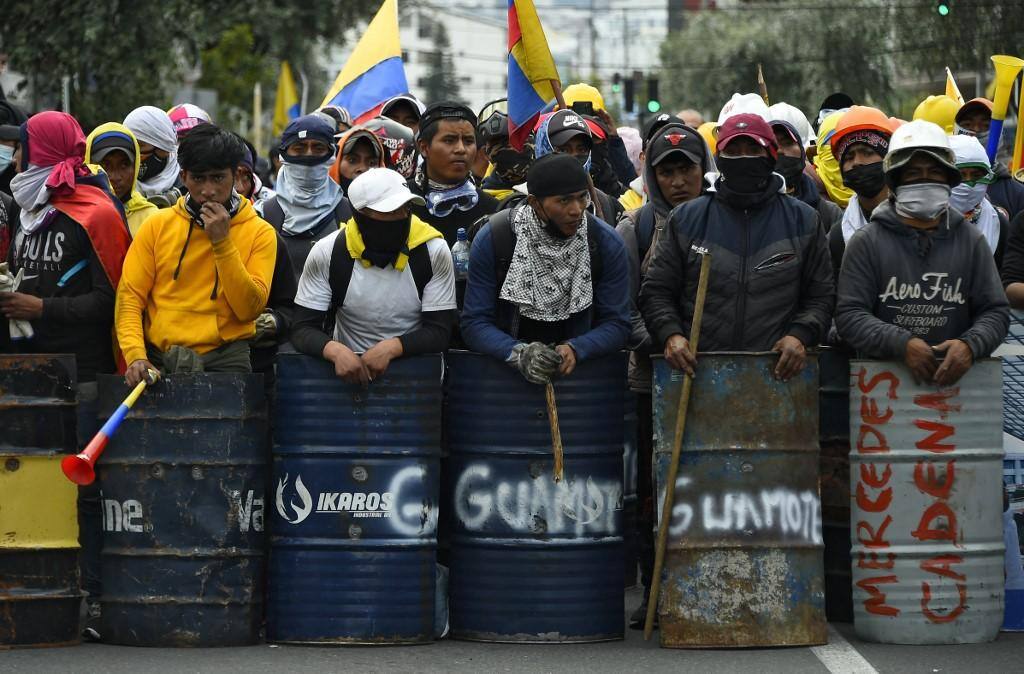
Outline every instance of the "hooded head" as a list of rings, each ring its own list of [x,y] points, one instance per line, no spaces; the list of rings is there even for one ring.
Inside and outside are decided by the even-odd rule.
[[[697,197],[704,191],[704,174],[715,170],[715,165],[709,149],[701,136],[696,130],[681,123],[673,123],[661,127],[648,144],[644,156],[644,182],[649,198],[659,215],[665,215],[673,208],[679,204]]]
[[[800,188],[806,160],[806,151],[798,130],[794,125],[787,121],[777,119],[770,122],[778,147],[778,157],[776,162],[775,171],[783,177],[788,191],[795,192]]]
[[[172,107],[167,114],[174,128],[179,139],[192,129],[201,124],[207,123],[211,123],[212,119],[208,112],[193,104],[185,103]]]
[[[380,139],[374,132],[361,126],[356,126],[340,135],[337,154],[335,161],[330,168],[329,173],[330,177],[341,185],[346,192],[354,179],[371,168],[385,167],[385,151]]]
[[[144,196],[160,195],[173,187],[179,176],[180,171],[177,159],[177,150],[178,136],[170,119],[164,111],[154,106],[141,106],[128,114],[123,123],[134,135],[139,145],[140,170],[138,177],[138,188]]]
[[[955,135],[950,137],[950,146],[954,153],[956,165],[960,172],[962,183],[952,188],[950,204],[966,216],[974,213],[984,201],[988,187],[995,179],[987,152],[976,137],[967,135]]]
[[[134,135],[127,127],[120,123],[110,122],[99,126],[88,135],[85,156],[85,163],[101,166],[108,178],[115,195],[126,205],[137,193],[137,179],[140,165],[138,143]]]
[[[803,112],[794,106],[784,102],[772,104],[769,108],[769,117],[772,123],[779,122],[784,122],[789,124],[792,129],[796,132],[799,141],[803,148],[807,148],[810,144],[813,135],[813,131],[809,122]]]
[[[74,191],[78,178],[90,175],[84,160],[86,144],[83,132],[77,121],[70,114],[54,111],[47,111],[35,115],[22,125],[21,170],[32,168],[46,169],[49,174],[44,186],[53,194],[69,193]]]
[[[838,122],[847,109],[842,109],[833,112],[824,117],[820,124],[817,138],[816,151],[813,161],[819,177],[822,181],[831,200],[842,208],[845,208],[853,194],[852,190],[846,187],[843,181],[838,161],[832,153],[830,141]]]

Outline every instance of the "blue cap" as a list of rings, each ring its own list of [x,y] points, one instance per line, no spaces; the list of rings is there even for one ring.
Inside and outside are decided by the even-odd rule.
[[[289,145],[302,140],[318,140],[331,147],[333,155],[335,128],[325,120],[323,116],[316,114],[311,114],[299,117],[288,124],[281,136],[280,150],[282,154]]]

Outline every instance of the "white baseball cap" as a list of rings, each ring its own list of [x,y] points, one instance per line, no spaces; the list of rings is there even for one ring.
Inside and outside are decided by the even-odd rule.
[[[348,197],[352,207],[357,210],[370,209],[385,213],[394,211],[409,203],[422,206],[426,204],[423,198],[412,193],[409,189],[403,176],[395,171],[385,168],[371,168],[355,178],[349,186]]]

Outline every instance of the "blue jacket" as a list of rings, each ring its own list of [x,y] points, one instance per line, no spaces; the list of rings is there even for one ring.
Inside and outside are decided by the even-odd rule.
[[[567,319],[572,337],[568,341],[580,362],[600,357],[624,349],[630,334],[629,279],[625,245],[613,228],[592,215],[587,222],[592,229],[601,255],[601,274],[596,284],[593,304],[586,310],[572,315]],[[471,350],[506,361],[512,350],[520,341],[510,333],[510,326],[515,324],[518,310],[515,305],[499,298],[500,289],[497,285],[497,262],[492,239],[490,222],[475,236],[471,250],[469,275],[461,321],[461,333],[466,344]]]

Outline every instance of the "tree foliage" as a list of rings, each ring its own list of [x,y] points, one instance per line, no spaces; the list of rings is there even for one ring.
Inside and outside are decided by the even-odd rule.
[[[957,71],[974,71],[989,55],[999,53],[1019,54],[1024,44],[1024,4],[1018,0],[956,0],[951,17],[942,18],[935,12],[935,3],[924,0],[850,0],[840,3],[807,3],[785,0],[780,3],[748,3],[743,11],[707,11],[689,15],[686,27],[661,45],[663,95],[673,108],[684,105],[715,114],[734,92],[757,92],[756,65],[762,63],[771,101],[786,101],[810,113],[816,111],[826,94],[844,90],[856,101],[878,106],[892,114],[910,115],[916,102],[929,93],[943,93],[944,67]],[[962,93],[970,99],[973,89]]]
[[[271,91],[278,61],[288,58],[296,67],[313,69],[312,54],[326,42],[339,42],[347,29],[368,17],[380,5],[379,0],[279,0],[274,3],[245,3],[211,0],[200,3],[189,0],[162,0],[158,2],[131,2],[123,0],[89,3],[69,3],[59,0],[13,1],[5,4],[0,29],[0,49],[9,55],[11,68],[27,75],[33,89],[36,107],[59,102],[62,76],[73,77],[72,110],[86,128],[107,120],[120,119],[134,107],[147,103],[166,107],[183,74],[197,63],[218,73],[204,77],[201,84],[217,89],[223,100],[242,105],[240,90],[251,91],[254,83],[263,79]],[[234,53],[240,46],[248,46],[244,55]]]

